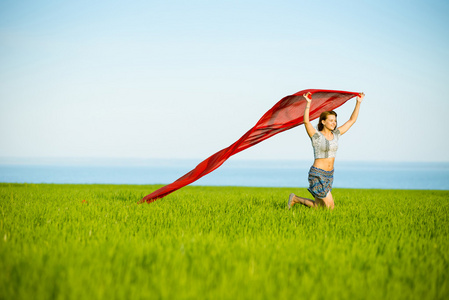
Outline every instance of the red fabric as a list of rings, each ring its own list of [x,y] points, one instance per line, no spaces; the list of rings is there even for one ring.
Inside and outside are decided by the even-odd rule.
[[[354,92],[327,90],[310,89],[300,91],[292,95],[284,97],[262,116],[255,126],[246,133],[238,140],[228,147],[214,154],[197,165],[198,166],[174,182],[163,187],[144,197],[140,202],[145,202],[150,203],[171,193],[195,181],[218,168],[231,156],[279,133],[297,126],[303,124],[303,117],[306,101],[302,95],[308,92],[312,92],[312,99],[309,117],[312,120],[318,118],[321,112],[335,109],[343,104],[350,99],[359,94]]]

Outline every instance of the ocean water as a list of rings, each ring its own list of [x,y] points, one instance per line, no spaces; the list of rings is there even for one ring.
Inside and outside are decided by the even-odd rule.
[[[195,167],[202,160],[150,160],[128,159],[117,160],[107,159],[100,160],[78,159],[54,159],[28,160],[0,159],[0,182],[9,183],[106,184],[167,184],[174,181]],[[350,162],[337,160],[335,164],[334,183],[333,188],[399,189],[424,189],[449,190],[449,162],[420,163],[416,162]],[[283,187],[308,187],[307,174],[312,161],[248,161],[230,159],[219,168],[195,182],[191,185],[226,186]]]

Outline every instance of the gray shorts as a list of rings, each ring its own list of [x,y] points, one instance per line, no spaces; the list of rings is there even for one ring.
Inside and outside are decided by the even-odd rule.
[[[328,171],[323,170],[312,166],[309,171],[308,179],[309,183],[309,187],[308,190],[314,197],[323,199],[327,196],[328,192],[332,190],[333,178],[334,170]]]

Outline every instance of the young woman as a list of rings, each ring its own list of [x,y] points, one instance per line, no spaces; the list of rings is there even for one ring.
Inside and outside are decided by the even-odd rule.
[[[309,115],[310,106],[312,99],[311,92],[303,95],[307,102],[304,114],[304,123],[307,133],[311,139],[314,152],[314,162],[309,172],[309,186],[308,191],[311,193],[315,200],[299,197],[292,193],[289,197],[288,204],[288,210],[298,202],[308,207],[326,207],[332,209],[334,208],[334,201],[331,193],[333,180],[334,164],[338,143],[339,137],[348,131],[351,126],[356,122],[358,115],[361,103],[364,97],[364,92],[358,95],[355,108],[349,120],[343,125],[337,128],[337,114],[333,111],[326,111],[321,113],[318,124],[318,131],[310,124]]]

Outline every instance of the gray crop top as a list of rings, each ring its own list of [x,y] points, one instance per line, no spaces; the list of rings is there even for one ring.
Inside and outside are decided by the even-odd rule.
[[[311,138],[312,144],[314,151],[314,155],[315,159],[320,158],[328,158],[335,157],[338,147],[338,142],[340,135],[339,129],[335,129],[333,133],[334,138],[330,141],[326,139],[324,135],[319,131],[317,130],[315,134]]]

